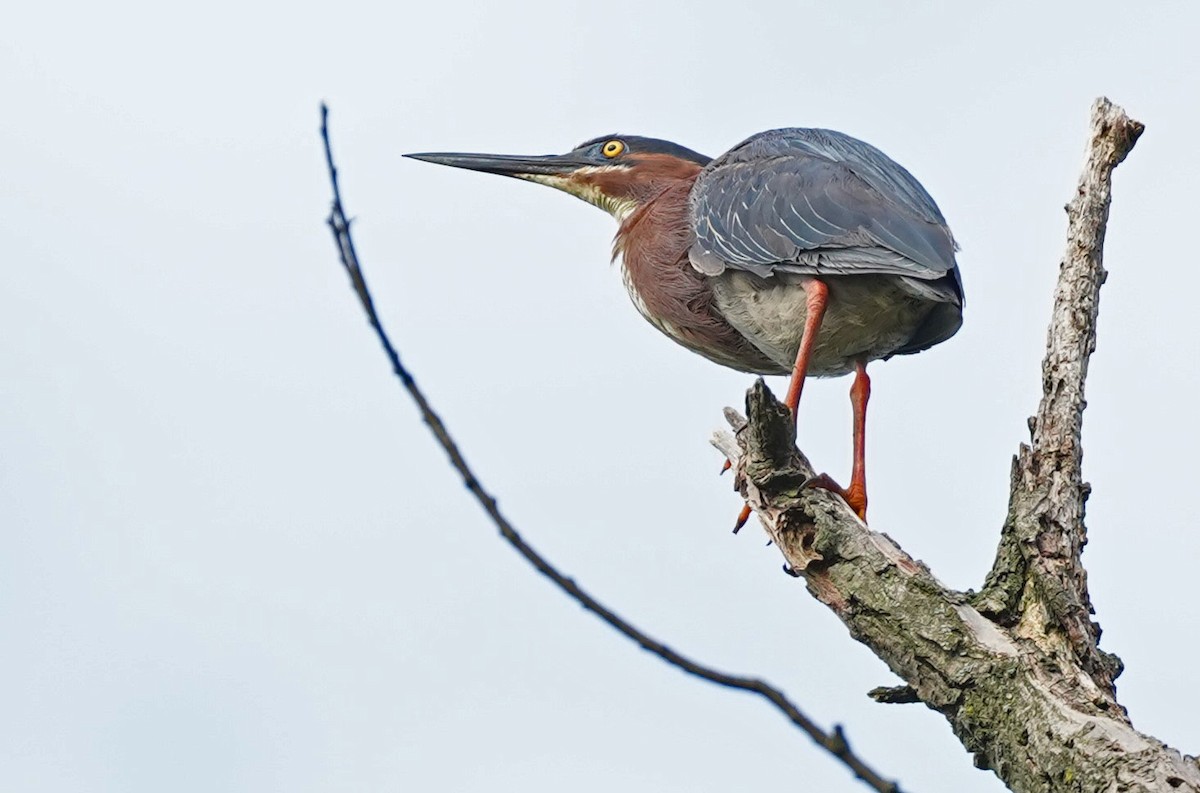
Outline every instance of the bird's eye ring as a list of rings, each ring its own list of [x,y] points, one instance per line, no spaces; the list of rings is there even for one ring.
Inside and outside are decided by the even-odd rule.
[[[625,149],[625,145],[622,141],[613,139],[606,142],[601,149],[601,153],[607,158],[614,158],[620,155]]]

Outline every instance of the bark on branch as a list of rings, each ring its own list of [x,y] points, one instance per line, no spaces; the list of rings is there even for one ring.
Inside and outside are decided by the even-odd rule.
[[[1089,356],[1095,347],[1098,295],[1104,276],[1102,253],[1113,171],[1132,148],[1144,127],[1104,98],[1094,104],[1086,163],[1068,213],[1068,246],[1060,267],[1043,369],[1043,399],[1031,422],[1032,441],[1014,459],[1009,510],[993,569],[979,594],[951,591],[886,535],[869,530],[835,495],[801,486],[815,472],[797,448],[788,412],[760,381],[747,394],[747,419],[729,415],[737,437],[721,433],[714,441],[736,464],[739,484],[788,564],[806,582],[809,592],[838,615],[854,638],[866,645],[909,685],[902,698],[916,698],[943,714],[981,768],[991,768],[1013,791],[1200,791],[1200,764],[1133,728],[1116,698],[1114,683],[1121,661],[1099,649],[1100,629],[1091,619],[1092,610],[1080,556],[1085,543],[1084,506],[1090,488],[1081,478],[1083,390]]]
[[[1082,417],[1085,406],[1084,387],[1090,355],[1095,350],[1099,292],[1107,274],[1101,260],[1110,204],[1112,170],[1125,158],[1142,132],[1144,126],[1128,118],[1121,109],[1102,99],[1094,105],[1088,155],[1075,196],[1066,207],[1069,220],[1067,248],[1062,259],[1043,365],[1043,395],[1036,415],[1030,419],[1031,445],[1022,444],[1014,460],[1009,510],[996,560],[976,603],[982,612],[1040,641],[1048,655],[1068,654],[1088,673],[1107,706],[1116,706],[1114,682],[1122,669],[1119,658],[1099,650],[1100,627],[1090,619],[1093,612],[1081,556],[1086,540],[1084,513],[1090,486],[1082,481]]]

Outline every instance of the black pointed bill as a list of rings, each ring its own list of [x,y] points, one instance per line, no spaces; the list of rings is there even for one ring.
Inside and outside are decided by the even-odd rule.
[[[519,178],[534,176],[562,176],[594,163],[585,160],[575,153],[556,155],[525,156],[465,153],[412,153],[404,157],[447,166]]]
[[[579,150],[563,154],[535,156],[525,156],[461,153],[420,153],[403,155],[410,158],[452,167],[506,176],[545,185],[570,194],[606,211],[622,220],[637,207],[636,201],[626,196],[609,195],[596,180],[590,178],[593,172],[628,168],[629,164],[617,164],[606,161],[598,162]]]

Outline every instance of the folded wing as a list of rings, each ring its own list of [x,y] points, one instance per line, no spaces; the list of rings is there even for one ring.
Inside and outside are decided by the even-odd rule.
[[[914,288],[949,302],[961,302],[953,236],[935,202],[910,173],[871,145],[831,130],[791,128],[757,134],[712,162],[699,177],[690,195],[697,240],[690,253],[693,264],[702,272],[713,276],[727,268],[746,270],[767,277],[777,271],[813,274],[892,274],[912,279]]]

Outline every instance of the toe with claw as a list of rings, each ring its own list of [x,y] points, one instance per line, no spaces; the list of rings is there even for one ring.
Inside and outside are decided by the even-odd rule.
[[[840,496],[855,513],[865,522],[866,518],[867,500],[865,486],[860,485],[856,480],[849,488],[843,488],[825,472],[807,480],[802,484],[802,489],[811,488],[819,488]]]

